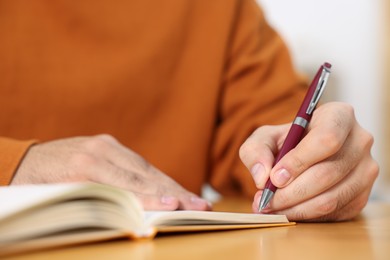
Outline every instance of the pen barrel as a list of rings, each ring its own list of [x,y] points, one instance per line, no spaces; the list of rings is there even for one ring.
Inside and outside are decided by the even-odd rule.
[[[273,166],[274,166],[289,152],[296,147],[303,137],[306,128],[309,123],[313,113],[313,111],[317,105],[322,94],[328,78],[330,72],[331,64],[325,62],[319,69],[316,74],[309,88],[299,109],[295,119],[291,126],[286,138],[280,150],[275,159]],[[273,185],[269,177],[264,188],[263,194],[261,196],[259,206],[259,211],[265,208],[276,191],[277,187]]]
[[[276,191],[277,187],[273,185],[270,178],[269,178],[266,183],[265,186],[264,190],[265,189],[267,189],[273,192],[274,194]]]
[[[277,156],[275,160],[274,165],[278,162],[279,162],[282,157],[294,148],[295,148],[298,143],[299,143],[303,136],[305,131],[305,129],[303,126],[293,123],[285,140],[282,147]],[[277,187],[273,185],[270,178],[269,178],[266,183],[265,185],[265,189],[271,190],[272,192],[276,192]]]
[[[303,136],[305,131],[305,128],[300,125],[294,124],[293,123],[286,138],[281,149],[278,154],[275,160],[274,165],[279,162],[282,157],[286,155],[289,151],[296,147],[297,144],[299,143]]]

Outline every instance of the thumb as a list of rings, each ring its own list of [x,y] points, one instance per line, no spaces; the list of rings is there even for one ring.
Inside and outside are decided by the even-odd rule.
[[[256,185],[257,189],[263,189],[272,169],[273,163],[275,159],[275,155],[286,134],[289,125],[287,123],[286,125],[276,126],[263,126],[259,128],[244,142],[240,148],[239,152],[240,158],[243,163],[249,170]]]

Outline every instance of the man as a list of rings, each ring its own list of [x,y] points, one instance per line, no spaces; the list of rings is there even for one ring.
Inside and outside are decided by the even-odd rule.
[[[2,37],[0,44],[0,134],[0,178],[3,185],[83,181],[91,181],[120,187],[135,193],[146,209],[161,209],[165,210],[186,209],[205,210],[209,208],[208,203],[198,196],[202,185],[207,182],[224,195],[253,195],[258,190],[254,199],[254,211],[268,175],[279,188],[266,211],[286,214],[292,220],[345,220],[356,216],[366,204],[373,183],[378,173],[378,166],[371,156],[372,136],[359,126],[349,105],[338,103],[324,104],[316,110],[306,136],[300,144],[271,169],[274,157],[285,137],[291,120],[303,98],[307,84],[293,71],[286,47],[277,34],[267,24],[254,0],[184,1],[66,1],[2,1],[1,3],[0,30]]]

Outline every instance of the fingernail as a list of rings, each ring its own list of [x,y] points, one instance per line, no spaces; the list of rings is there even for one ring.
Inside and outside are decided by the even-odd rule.
[[[190,198],[191,203],[199,205],[205,205],[209,203],[205,200],[201,198],[194,196]]]
[[[273,181],[274,179],[275,184],[279,186],[283,186],[283,185],[287,184],[291,177],[290,173],[285,169],[282,169],[275,173],[274,177]]]
[[[168,205],[174,204],[176,202],[176,198],[172,196],[162,196],[161,199],[161,203]]]
[[[255,183],[258,188],[260,185],[261,179],[265,171],[264,165],[260,163],[256,163],[251,169],[250,171],[254,180]]]

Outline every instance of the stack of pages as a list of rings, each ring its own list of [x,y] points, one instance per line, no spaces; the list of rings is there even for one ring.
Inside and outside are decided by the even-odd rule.
[[[181,232],[238,229],[292,225],[284,215],[271,215],[244,213],[193,211],[144,211],[134,195],[126,191],[109,186],[90,183],[77,183],[73,184],[60,184],[16,186],[0,187],[0,255],[29,250],[113,239],[123,237],[127,237],[134,240],[147,238],[152,239],[157,233],[166,232]]]

